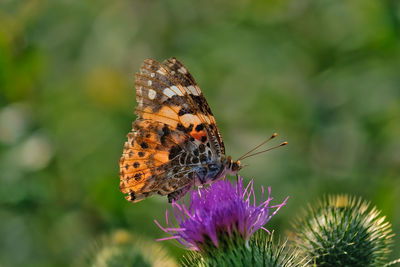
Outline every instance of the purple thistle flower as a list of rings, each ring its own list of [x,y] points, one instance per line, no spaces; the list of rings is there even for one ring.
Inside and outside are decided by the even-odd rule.
[[[171,239],[175,239],[181,244],[192,250],[203,251],[209,246],[218,248],[230,242],[237,242],[246,244],[250,238],[257,230],[262,229],[268,232],[263,226],[275,215],[282,206],[286,204],[288,197],[279,205],[270,206],[271,198],[271,188],[268,186],[268,198],[264,202],[264,188],[262,187],[261,203],[257,205],[253,185],[252,179],[244,190],[243,185],[243,180],[240,176],[238,182],[233,186],[229,180],[222,180],[214,183],[207,188],[202,188],[197,191],[192,191],[190,197],[190,205],[187,209],[184,203],[180,204],[173,202],[172,207],[176,224],[172,223],[169,217],[168,211],[166,211],[166,220],[167,228],[162,227],[155,219],[155,223],[165,232],[172,236],[157,240],[160,241]]]

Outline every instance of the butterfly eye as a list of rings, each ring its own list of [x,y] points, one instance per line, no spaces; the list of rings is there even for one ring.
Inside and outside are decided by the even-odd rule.
[[[233,162],[231,169],[231,170],[235,172],[241,169],[240,161],[235,161],[237,162]]]

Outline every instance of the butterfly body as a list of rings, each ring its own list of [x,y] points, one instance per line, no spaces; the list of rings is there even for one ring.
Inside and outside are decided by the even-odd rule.
[[[137,202],[153,194],[168,195],[169,201],[176,200],[185,195],[192,187],[211,183],[216,180],[222,178],[227,174],[235,174],[241,167],[239,161],[234,161],[229,157],[225,157],[225,151],[224,144],[213,115],[202,93],[193,78],[183,64],[174,58],[170,58],[162,63],[149,59],[145,60],[136,78],[135,85],[136,89],[138,106],[135,110],[137,117],[130,132],[120,160],[120,191],[127,194],[127,200]]]

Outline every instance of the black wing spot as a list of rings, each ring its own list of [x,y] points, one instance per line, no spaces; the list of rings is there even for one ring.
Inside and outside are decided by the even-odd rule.
[[[178,116],[182,116],[186,114],[194,114],[193,110],[189,108],[183,107],[179,110],[178,115]]]
[[[200,144],[199,147],[199,149],[200,153],[204,153],[205,151],[205,145],[204,144]]]
[[[208,145],[206,146],[210,148],[211,146],[209,142],[205,145]]]
[[[168,126],[169,125],[164,124],[163,128],[162,129],[164,137],[165,136],[169,136],[171,132]]]
[[[207,162],[207,156],[203,154],[200,156],[200,160],[202,163]]]
[[[145,156],[145,152],[140,151],[139,153],[138,151],[138,156],[140,157],[144,157]]]
[[[166,141],[166,137],[170,135],[171,131],[170,130],[166,124],[164,124],[164,127],[162,129],[162,135],[160,139],[161,143],[163,146],[167,146],[168,145]]]
[[[201,142],[205,142],[207,139],[207,137],[206,136],[202,136],[201,138]]]
[[[134,168],[138,168],[140,165],[140,163],[138,162],[134,162],[133,165]]]
[[[137,181],[139,181],[141,179],[142,173],[138,173],[134,175],[134,179]]]
[[[146,149],[150,147],[149,146],[146,142],[142,142],[140,145],[142,149]]]
[[[130,201],[134,201],[136,199],[135,192],[133,191],[129,193],[130,199]]]
[[[166,141],[166,136],[162,135],[164,136],[161,136],[160,140],[163,147],[164,146],[168,146],[168,143]]]
[[[168,125],[164,124],[164,127],[162,129],[164,135],[167,136],[171,134],[171,131],[168,127]]]
[[[176,127],[176,130],[183,131],[185,131],[186,128],[180,123],[178,123]]]
[[[181,148],[178,146],[174,146],[170,149],[169,154],[169,160],[170,160],[174,158],[181,152]]]
[[[182,124],[178,123],[176,129],[183,132],[188,133],[190,133],[191,132],[193,128],[193,124],[191,124],[187,127],[184,127]]]
[[[173,96],[167,99],[164,103],[164,105],[173,106],[180,106],[182,102],[183,103],[186,103],[186,101],[184,97],[183,96],[173,95]]]
[[[204,125],[202,124],[198,124],[195,128],[196,131],[199,132],[203,130],[204,129]]]

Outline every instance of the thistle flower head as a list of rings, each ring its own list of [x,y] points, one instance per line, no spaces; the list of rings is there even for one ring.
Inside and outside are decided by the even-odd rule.
[[[102,267],[125,266],[149,266],[172,267],[178,266],[174,259],[168,255],[167,251],[157,243],[137,235],[124,230],[119,230],[103,236],[91,244],[88,249],[83,251],[82,255],[76,261],[73,265],[80,266]]]
[[[252,181],[244,189],[243,185],[243,179],[239,178],[236,184],[232,185],[228,180],[216,182],[207,188],[202,188],[197,191],[192,191],[190,197],[190,204],[188,208],[184,204],[172,203],[176,224],[171,222],[167,211],[166,216],[167,228],[162,227],[156,220],[155,222],[160,228],[172,236],[158,240],[175,239],[180,243],[190,249],[205,252],[212,250],[216,248],[221,249],[228,247],[232,244],[239,245],[246,244],[255,231],[262,229],[267,230],[263,227],[286,202],[287,198],[279,205],[271,206],[271,189],[268,187],[268,197],[264,201],[264,188],[262,187],[261,203],[257,204]]]
[[[375,207],[371,209],[369,204],[361,199],[340,195],[338,196],[330,196],[323,199],[317,204],[311,207],[308,212],[298,219],[294,226],[296,230],[296,242],[299,248],[307,255],[312,257],[317,266],[383,266],[387,261],[393,236],[391,226]]]

